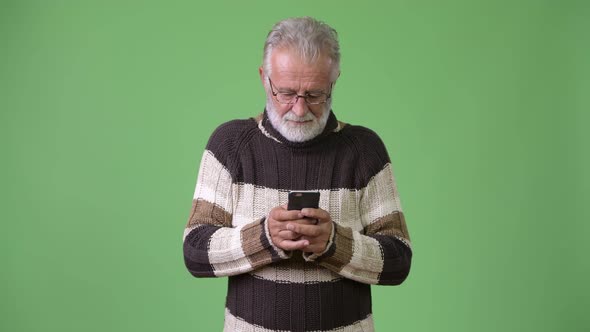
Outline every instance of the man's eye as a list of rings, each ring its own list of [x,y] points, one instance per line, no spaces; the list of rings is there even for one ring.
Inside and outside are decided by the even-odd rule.
[[[292,98],[297,94],[293,93],[279,93],[282,97],[286,99]]]
[[[307,101],[310,102],[315,102],[321,100],[323,96],[323,94],[308,94],[306,98]]]

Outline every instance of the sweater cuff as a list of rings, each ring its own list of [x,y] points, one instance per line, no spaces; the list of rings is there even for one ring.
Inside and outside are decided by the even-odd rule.
[[[353,232],[351,228],[341,226],[333,222],[333,229],[334,229],[332,241],[327,251],[315,258],[315,262],[333,271],[341,271],[343,267],[349,264],[352,258],[354,245]]]
[[[273,246],[267,235],[265,218],[262,218],[249,224],[242,228],[240,236],[242,245],[242,249],[252,268],[256,269],[256,268],[275,262],[281,261],[287,257],[283,251]]]
[[[303,253],[303,257],[306,261],[310,262],[314,261],[319,258],[321,258],[328,254],[333,247],[334,247],[335,227],[336,227],[334,222],[331,223],[332,227],[330,236],[328,242],[324,251],[320,253]]]

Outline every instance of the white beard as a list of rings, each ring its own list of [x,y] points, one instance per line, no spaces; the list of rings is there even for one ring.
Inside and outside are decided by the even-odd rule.
[[[331,101],[326,102],[321,115],[320,118],[315,117],[312,112],[307,112],[304,116],[300,117],[298,116],[290,110],[281,117],[274,107],[272,100],[267,100],[266,108],[269,119],[273,127],[283,136],[288,140],[292,142],[302,142],[310,140],[322,133],[327,123],[328,118],[331,111]],[[305,121],[309,121],[305,124],[301,125],[295,125],[291,122],[302,122]]]

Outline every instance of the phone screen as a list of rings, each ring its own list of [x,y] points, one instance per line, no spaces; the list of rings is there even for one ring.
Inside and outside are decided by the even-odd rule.
[[[298,191],[293,191],[289,193],[288,200],[288,210],[300,210],[304,208],[318,208],[319,204],[320,192]]]

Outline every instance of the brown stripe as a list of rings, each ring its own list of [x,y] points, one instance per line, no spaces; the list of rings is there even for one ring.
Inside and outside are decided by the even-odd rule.
[[[255,267],[273,262],[271,251],[267,250],[271,243],[263,243],[263,239],[266,237],[264,227],[264,223],[263,221],[259,223],[253,223],[245,227],[241,231],[241,235],[242,249],[245,255],[249,260],[252,266]]]
[[[335,231],[333,249],[328,251],[325,256],[320,257],[319,261],[321,261],[322,265],[327,267],[334,271],[341,271],[342,268],[349,263],[353,255],[353,240],[352,229],[347,227],[342,227],[335,223],[334,225]]]
[[[372,223],[365,228],[365,234],[370,235],[378,235],[397,236],[406,239],[409,243],[410,239],[405,219],[403,212],[399,211],[394,211],[394,212],[383,217],[377,219]]]
[[[190,216],[187,224],[187,228],[197,225],[211,225],[225,227],[231,227],[232,215],[219,206],[202,199],[193,199],[193,201]]]

